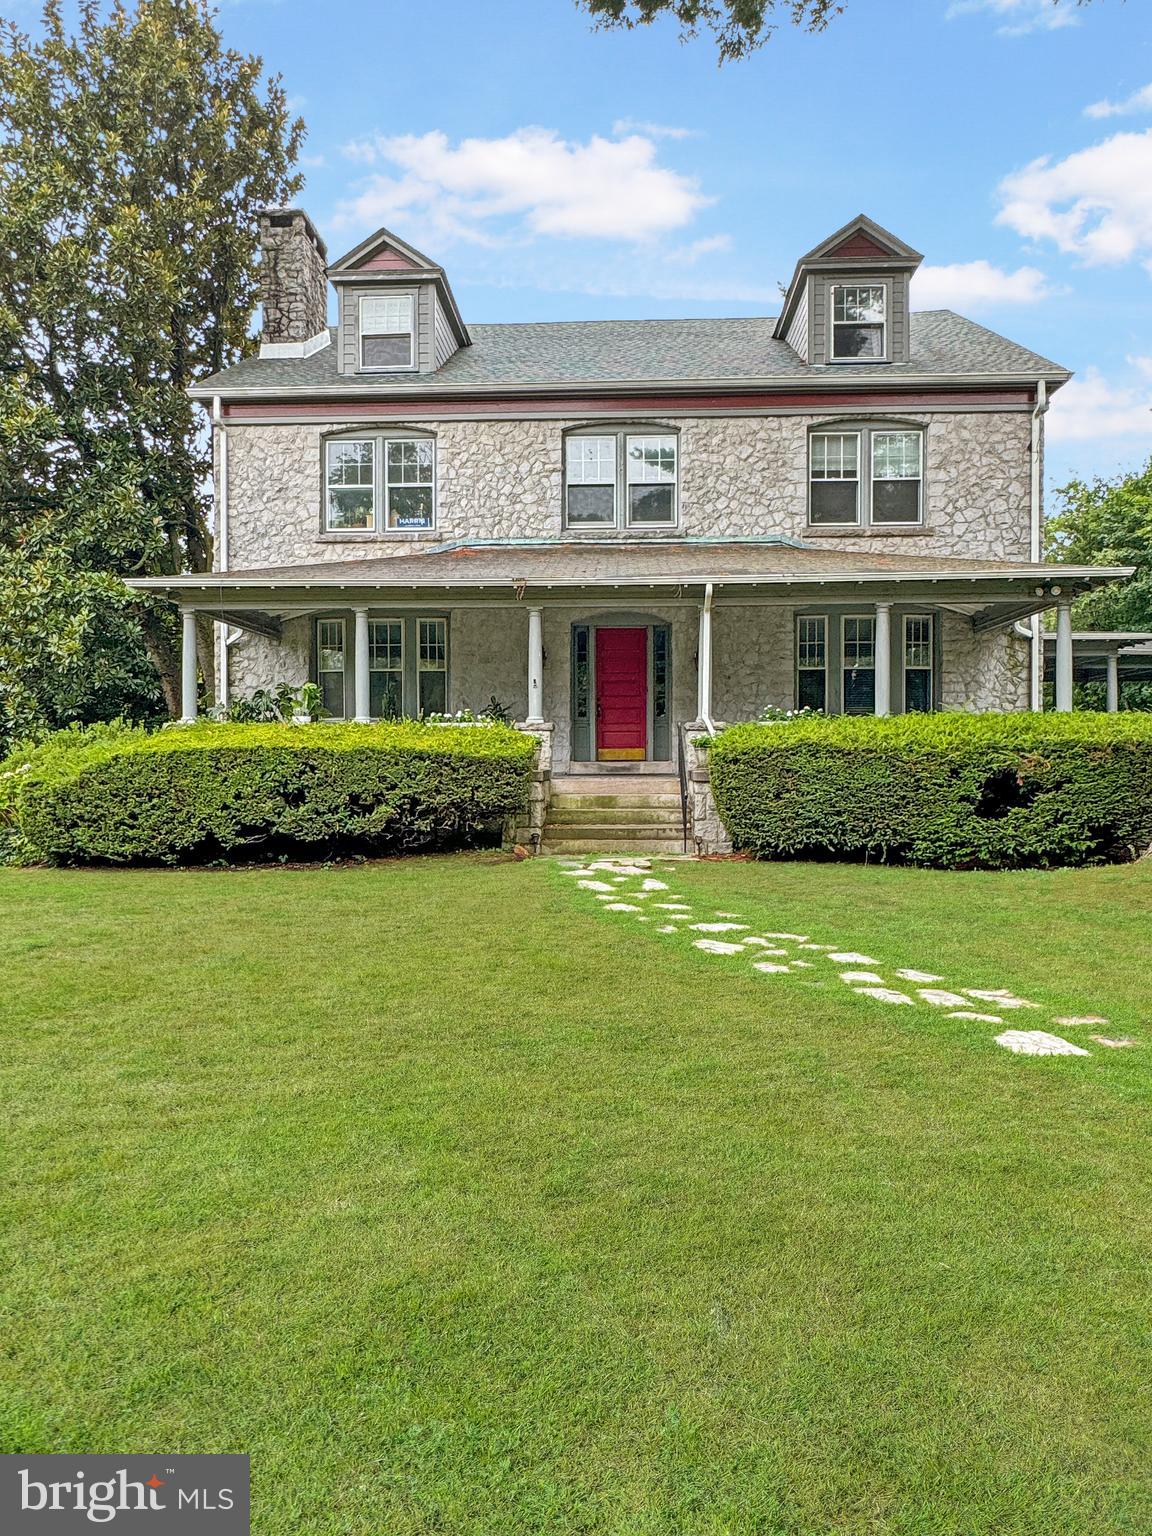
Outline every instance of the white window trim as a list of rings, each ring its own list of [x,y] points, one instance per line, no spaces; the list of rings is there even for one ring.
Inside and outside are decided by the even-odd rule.
[[[415,694],[414,703],[417,717],[422,718],[421,688],[420,679],[425,674],[443,675],[445,696],[444,707],[445,712],[449,709],[449,693],[450,639],[448,618],[442,615],[419,615],[415,617],[414,634],[415,653],[414,660]],[[442,667],[425,667],[420,653],[421,647],[421,625],[426,623],[441,625],[442,630],[444,658]]]
[[[341,641],[340,646],[342,665],[340,671],[343,707],[341,713],[330,718],[342,720],[348,717],[348,678],[349,674],[347,640],[347,627],[345,619],[341,617],[321,617],[316,620],[314,629],[316,653],[316,677],[318,685],[323,688],[322,678],[326,675],[337,675],[332,670],[321,668],[321,644],[320,639],[321,625],[332,624],[339,627]]]
[[[392,373],[417,371],[418,365],[417,331],[418,327],[418,297],[415,290],[403,290],[359,295],[357,301],[357,353],[358,371],[364,373]],[[403,335],[403,332],[391,333],[366,332],[364,324],[364,304],[383,297],[394,298],[406,298],[410,306],[410,328],[409,332],[410,354],[408,363],[391,365],[367,365],[364,360],[364,343],[366,335],[389,334]]]
[[[562,524],[565,531],[594,537],[597,533],[631,531],[660,533],[679,530],[681,523],[681,433],[664,426],[601,426],[567,431],[564,435],[563,461]],[[616,456],[612,522],[570,523],[568,519],[568,495],[571,482],[568,475],[568,442],[581,438],[615,438]],[[630,481],[628,475],[628,446],[631,441],[645,438],[667,438],[673,442],[675,451],[675,475],[673,481],[653,482]],[[672,519],[663,523],[632,519],[629,492],[630,484],[670,484],[672,489]]]
[[[619,432],[609,430],[591,431],[571,431],[565,435],[564,444],[563,506],[562,510],[564,527],[573,531],[593,533],[597,530],[618,529],[620,510],[620,456],[622,436]],[[569,444],[580,439],[597,439],[610,440],[614,443],[613,476],[612,481],[572,481],[569,472]],[[568,503],[570,490],[573,485],[580,486],[595,485],[612,485],[612,516],[610,521],[588,522],[569,522]]]
[[[876,614],[874,610],[870,612],[849,612],[841,615],[839,628],[840,640],[840,668],[839,687],[840,715],[849,715],[845,682],[849,670],[846,659],[846,634],[848,620],[865,621],[871,625],[873,658],[871,667],[859,665],[853,670],[873,672],[873,707],[871,713],[875,715],[875,681],[879,659],[876,649]]]
[[[892,285],[882,278],[874,279],[860,279],[830,283],[828,290],[827,345],[829,362],[851,365],[867,365],[889,361],[889,334]],[[884,296],[884,317],[880,323],[882,347],[880,355],[867,357],[839,355],[836,351],[836,326],[853,322],[836,322],[835,315],[837,292],[849,288],[879,288]],[[877,322],[856,322],[872,324]]]
[[[936,626],[934,613],[929,612],[904,613],[901,619],[900,675],[900,691],[901,713],[908,713],[907,694],[907,676],[909,669],[907,658],[908,638],[908,625],[910,620],[925,620],[928,624],[929,664],[927,668],[911,669],[927,671],[929,675],[929,711],[935,711],[936,686]]]
[[[405,626],[402,618],[388,615],[374,615],[370,613],[368,617],[369,626],[376,624],[398,625],[400,633],[400,665],[399,669],[400,685],[400,717],[404,718],[405,706],[404,692],[405,688]],[[395,672],[395,668],[383,668],[373,667],[371,661],[371,632],[370,634],[369,657],[369,697],[372,674],[377,672],[389,675]],[[383,719],[389,717],[370,715],[371,719]]]
[[[880,422],[840,427],[832,423],[815,428],[808,433],[808,453],[806,527],[811,530],[850,530],[867,528],[881,533],[925,527],[925,455],[927,428],[921,425],[891,424]],[[874,439],[878,436],[915,434],[919,440],[919,469],[916,519],[904,521],[875,521],[873,517],[874,485]],[[813,442],[817,437],[855,436],[857,440],[857,503],[855,520],[842,522],[814,521],[812,515],[812,487],[817,484],[846,484],[846,481],[816,481],[813,476]]]
[[[325,438],[323,452],[323,490],[322,529],[325,534],[340,537],[360,538],[377,535],[379,523],[379,510],[380,440],[374,434],[359,433]],[[373,446],[373,461],[371,486],[372,498],[372,523],[366,528],[334,527],[330,524],[330,492],[334,489],[365,489],[361,487],[333,485],[330,478],[331,466],[331,451],[334,446],[370,442]]]
[[[810,527],[825,529],[846,528],[858,528],[865,525],[862,487],[864,482],[863,469],[865,432],[857,427],[841,428],[829,426],[810,431],[808,446],[808,493],[807,520]],[[812,487],[818,484],[851,484],[846,480],[816,480],[813,473],[814,467],[813,443],[816,439],[828,437],[854,437],[857,443],[856,456],[856,497],[855,516],[850,520],[835,522],[824,520],[817,522],[812,519]]]
[[[433,434],[386,429],[381,431],[334,434],[324,439],[323,453],[322,508],[321,532],[327,538],[355,540],[374,539],[409,539],[429,536],[437,532],[439,512],[438,457],[438,440]],[[432,521],[426,526],[403,528],[389,527],[387,447],[390,442],[430,442],[432,446]],[[374,458],[372,490],[373,498],[373,514],[371,527],[366,528],[335,528],[329,524],[329,454],[331,446],[343,443],[372,441]]]
[[[925,433],[923,428],[892,426],[876,426],[867,429],[868,445],[868,500],[867,511],[869,525],[882,529],[919,527],[924,525],[924,445]],[[914,478],[917,486],[917,512],[915,519],[898,521],[884,520],[877,522],[873,517],[876,484],[874,443],[876,438],[885,436],[915,436],[917,440],[918,474]],[[897,477],[902,482],[913,477]]]
[[[796,684],[794,690],[794,700],[796,709],[802,707],[800,701],[799,675],[803,672],[818,672],[823,678],[823,702],[820,707],[825,713],[829,713],[829,693],[830,689],[829,666],[829,618],[827,614],[813,613],[797,613],[795,617],[794,632]],[[800,632],[802,623],[818,623],[823,636],[824,664],[818,667],[801,662],[800,639]]]

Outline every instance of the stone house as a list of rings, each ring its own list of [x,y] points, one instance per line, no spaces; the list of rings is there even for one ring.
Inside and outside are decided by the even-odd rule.
[[[908,287],[921,255],[862,215],[799,259],[778,317],[467,325],[442,267],[384,228],[329,265],[323,240],[300,209],[271,209],[261,215],[263,326],[259,354],[196,385],[192,394],[211,411],[214,432],[217,566],[213,574],[135,582],[169,592],[185,612],[185,716],[197,712],[196,615],[216,620],[218,687],[225,697],[280,682],[316,681],[333,716],[357,720],[485,708],[493,696],[549,743],[556,772],[593,764],[676,769],[686,726],[754,717],[769,706],[855,712],[1023,709],[1038,704],[1044,658],[1039,613],[1057,609],[1055,667],[1059,707],[1071,706],[1071,599],[1121,572],[1040,564],[1044,411],[1068,370],[951,311],[912,312]],[[335,290],[337,324],[328,325],[329,287]]]

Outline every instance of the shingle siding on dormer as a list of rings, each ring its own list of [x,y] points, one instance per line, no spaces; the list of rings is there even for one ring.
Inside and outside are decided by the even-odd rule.
[[[909,279],[907,273],[880,273],[865,270],[858,272],[819,273],[809,277],[807,286],[810,315],[810,361],[817,364],[832,364],[831,335],[832,288],[843,284],[884,285],[887,291],[887,362],[898,363],[907,362],[910,354]],[[802,301],[798,308],[798,314],[806,307]]]
[[[416,335],[415,340],[416,367],[412,370],[397,370],[404,373],[430,373],[438,366],[434,337],[436,301],[434,287],[429,283],[383,287],[379,285],[341,283],[338,290],[339,298],[338,371],[343,374],[356,374],[360,372],[359,353],[359,302],[362,297],[373,297],[395,292],[414,292],[416,297],[415,314]]]
[[[787,342],[804,362],[811,362],[810,347],[811,342],[810,321],[810,306],[811,278],[806,285],[806,290],[796,309],[785,338]]]

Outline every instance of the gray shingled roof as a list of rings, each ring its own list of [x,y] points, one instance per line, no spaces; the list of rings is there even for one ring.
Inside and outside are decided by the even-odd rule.
[[[911,359],[905,363],[841,366],[806,365],[786,343],[773,337],[773,317],[495,324],[469,326],[474,345],[460,350],[436,373],[419,375],[337,374],[335,344],[304,359],[250,359],[200,382],[192,392],[198,395],[244,393],[253,395],[290,393],[423,394],[485,388],[701,382],[707,384],[893,380],[928,376],[1045,378],[1055,382],[1069,376],[1064,368],[949,310],[914,313],[911,317]]]
[[[351,558],[290,566],[238,570],[201,576],[137,578],[128,583],[134,587],[250,586],[296,584],[406,587],[547,585],[651,584],[664,586],[731,580],[850,579],[898,575],[967,579],[1003,576],[1086,581],[1090,584],[1114,578],[1117,572],[1005,560],[993,561],[841,550],[782,538],[757,540],[647,540],[504,542],[442,545],[419,553]]]

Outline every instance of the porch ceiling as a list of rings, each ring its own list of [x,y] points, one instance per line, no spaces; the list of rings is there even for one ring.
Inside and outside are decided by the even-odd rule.
[[[572,604],[700,602],[711,584],[717,606],[869,603],[886,600],[953,608],[969,614],[979,628],[1006,624],[1051,606],[1058,596],[1073,596],[1131,574],[1131,568],[1077,567],[844,551],[783,538],[755,540],[674,540],[448,544],[426,552],[329,561],[315,564],[171,577],[133,578],[127,584],[137,590],[165,593],[186,608],[208,612],[246,627],[245,617],[265,622],[324,607],[387,603],[392,607],[499,606]]]

